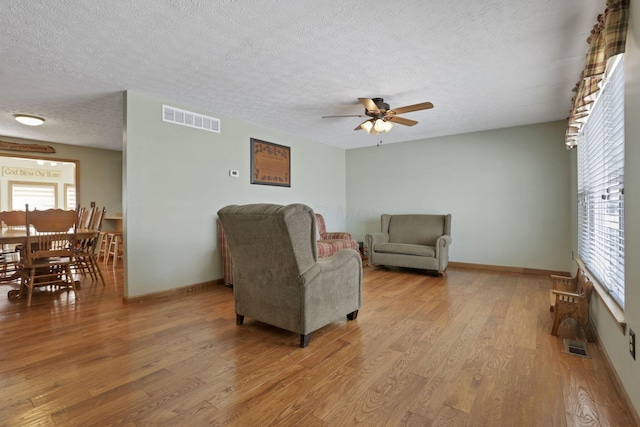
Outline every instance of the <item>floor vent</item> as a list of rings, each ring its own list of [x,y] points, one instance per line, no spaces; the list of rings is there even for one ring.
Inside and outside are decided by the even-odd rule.
[[[567,339],[564,339],[564,350],[566,353],[586,358],[591,358],[586,343]]]
[[[213,132],[220,133],[220,120],[216,118],[207,116],[173,107],[164,105],[162,107],[162,119],[163,121],[186,126]]]

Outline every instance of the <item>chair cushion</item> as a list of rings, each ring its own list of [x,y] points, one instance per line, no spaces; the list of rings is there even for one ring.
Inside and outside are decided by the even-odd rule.
[[[374,248],[375,252],[385,253],[389,253],[411,255],[430,257],[435,257],[435,246],[419,245],[410,244],[390,243],[377,243]]]

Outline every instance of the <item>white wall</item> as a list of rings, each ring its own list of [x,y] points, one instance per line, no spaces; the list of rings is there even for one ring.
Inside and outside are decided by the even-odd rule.
[[[640,169],[638,165],[640,160],[640,8],[635,1],[630,3],[630,18],[625,57],[625,305],[624,314],[628,327],[640,334],[640,221],[636,220],[640,217]],[[638,413],[640,413],[640,342],[636,343],[638,353],[636,361],[631,357],[628,348],[628,329],[624,335],[598,298],[592,298],[591,318],[595,325],[600,339]]]
[[[201,111],[165,100],[168,105],[221,118],[221,133],[217,134],[161,121],[162,100],[134,92],[127,92],[125,99],[125,138],[124,155],[125,187],[125,296],[132,297],[222,278],[221,257],[217,242],[215,222],[218,210],[228,204],[263,203],[303,203],[326,216],[328,228],[345,230],[345,169],[344,150],[309,141],[221,116],[213,112]],[[291,188],[250,184],[250,141],[251,137],[291,147]],[[239,179],[228,176],[231,168],[240,171]]]
[[[358,240],[363,240],[366,233],[380,231],[380,214],[421,213],[452,213],[452,245],[450,249],[450,260],[459,262],[567,271],[571,263],[571,243],[569,202],[570,188],[569,154],[563,144],[565,121],[480,132],[351,150],[347,151],[347,227]]]

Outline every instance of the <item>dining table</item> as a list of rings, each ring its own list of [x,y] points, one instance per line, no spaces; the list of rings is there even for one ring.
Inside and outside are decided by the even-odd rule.
[[[0,228],[0,245],[9,244],[14,244],[25,243],[27,236],[26,229],[22,228],[18,229],[14,228]],[[100,231],[93,229],[77,229],[76,232],[76,238],[81,239],[95,237]],[[29,231],[33,235],[38,235],[37,231]],[[72,230],[68,233],[72,235]]]
[[[4,247],[5,245],[26,244],[27,232],[25,228],[8,228],[2,227],[0,230],[0,247]],[[94,229],[78,229],[76,232],[76,240],[85,239],[95,237],[99,234],[99,231]],[[19,278],[21,273],[18,265],[17,268],[9,274],[0,274],[0,282],[5,283],[13,281]],[[17,298],[19,294],[19,290],[15,289],[8,292],[8,298]],[[37,231],[30,229],[30,235],[38,235]],[[70,235],[74,232],[70,231]]]

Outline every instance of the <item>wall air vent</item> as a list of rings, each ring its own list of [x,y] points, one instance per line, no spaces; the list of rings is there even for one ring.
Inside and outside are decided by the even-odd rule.
[[[220,120],[216,118],[207,116],[173,107],[166,105],[162,105],[162,119],[163,121],[186,126],[200,129],[212,132],[220,133]]]

